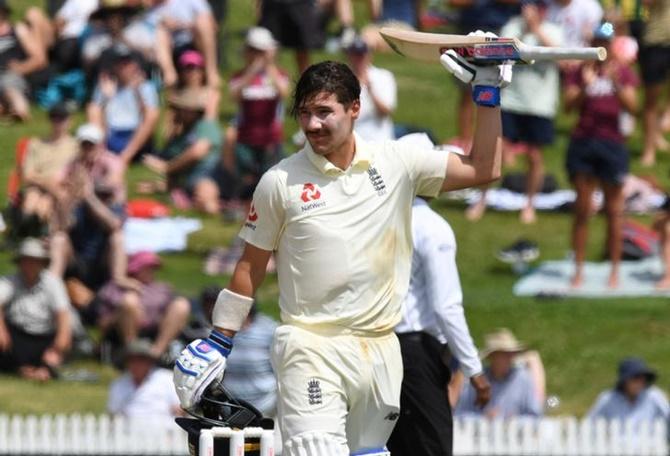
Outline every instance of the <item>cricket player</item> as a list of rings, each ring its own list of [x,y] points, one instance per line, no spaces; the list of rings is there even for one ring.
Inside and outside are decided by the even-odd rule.
[[[305,148],[265,172],[257,186],[250,211],[240,234],[246,244],[228,287],[220,293],[211,316],[215,328],[207,339],[193,341],[182,353],[175,365],[175,386],[184,409],[194,406],[210,383],[222,378],[235,333],[240,329],[253,302],[252,297],[264,279],[267,263],[274,251],[276,255],[282,324],[276,331],[271,355],[278,382],[278,420],[285,456],[390,455],[384,447],[398,417],[403,366],[398,341],[393,329],[401,317],[401,303],[408,289],[412,253],[411,222],[412,203],[416,195],[434,196],[444,191],[484,184],[499,177],[502,141],[499,102],[500,87],[511,82],[511,65],[475,67],[450,51],[441,57],[442,65],[461,80],[472,83],[475,102],[479,104],[473,150],[468,157],[427,149],[407,147],[393,141],[365,142],[352,131],[360,112],[360,85],[354,73],[345,64],[328,61],[310,66],[301,76],[295,89],[292,110],[307,139]]]

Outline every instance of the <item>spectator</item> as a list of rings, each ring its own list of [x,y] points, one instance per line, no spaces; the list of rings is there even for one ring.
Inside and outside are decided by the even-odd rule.
[[[219,207],[219,190],[213,177],[220,159],[222,143],[221,130],[216,122],[204,116],[208,103],[209,90],[204,89],[190,91],[185,91],[171,96],[168,101],[175,113],[176,133],[172,136],[159,156],[150,155],[145,157],[144,162],[149,168],[161,175],[167,176],[168,186],[172,191],[173,197],[184,205],[189,203],[183,199],[192,198],[197,209],[210,214],[218,213]]]
[[[152,353],[157,357],[165,353],[170,343],[178,336],[188,320],[190,312],[190,305],[187,299],[176,295],[169,284],[155,280],[155,272],[161,265],[160,259],[155,253],[143,251],[133,254],[128,261],[127,273],[130,279],[136,281],[133,289],[123,288],[113,281],[108,283],[100,289],[98,296],[101,306],[98,324],[105,334],[114,329],[119,334],[123,343],[127,346],[141,336],[156,335],[151,347]]]
[[[49,260],[48,251],[38,239],[28,238],[21,242],[15,261],[19,270],[14,274],[0,278],[0,370],[18,370],[19,374],[26,379],[46,381],[51,378],[51,372],[61,364],[71,345],[72,337],[70,321],[70,305],[64,285],[61,279],[49,273],[47,267]]]
[[[135,157],[152,150],[152,136],[160,116],[158,94],[153,84],[146,79],[137,56],[127,46],[119,45],[114,47],[113,73],[101,72],[98,82],[87,110],[88,121],[106,129],[106,143],[107,149],[119,155],[124,164],[129,165]]]
[[[95,81],[100,71],[112,71],[112,62],[114,58],[114,47],[118,44],[133,48],[133,41],[132,36],[128,36],[126,28],[130,21],[141,10],[136,6],[131,6],[117,0],[101,0],[98,8],[90,15],[91,31],[84,36],[81,53],[84,66],[91,80]]]
[[[234,148],[235,174],[241,180],[240,198],[245,201],[250,200],[257,183],[263,173],[279,161],[283,155],[282,147],[283,135],[283,100],[288,96],[290,82],[287,73],[275,64],[276,43],[269,30],[261,27],[254,27],[248,31],[245,42],[245,67],[233,75],[229,85],[232,98],[238,102],[238,111],[236,121],[236,143]]]
[[[205,89],[209,91],[207,98],[207,104],[204,114],[204,118],[214,121],[218,121],[218,117],[220,97],[219,89],[206,86],[206,82],[204,70],[204,58],[198,51],[192,50],[187,50],[179,57],[178,66],[179,71],[178,76],[178,84],[167,92],[171,95],[173,94],[178,96],[184,93],[192,92],[201,89]],[[168,137],[172,136],[176,134],[174,120],[175,114],[172,110],[168,110],[165,130]]]
[[[446,392],[451,376],[450,370],[442,356],[449,350],[460,362],[476,393],[477,405],[484,406],[490,397],[490,386],[484,374],[477,350],[470,335],[462,304],[462,294],[456,262],[456,240],[451,227],[441,216],[432,210],[424,199],[416,197],[412,210],[412,235],[414,247],[409,291],[403,303],[402,320],[395,330],[399,338],[404,369],[400,403],[400,416],[387,445],[393,455],[433,455],[448,456],[452,454],[453,440],[453,425],[451,409]]]
[[[154,13],[154,17],[159,27],[157,46],[157,55],[163,74],[165,86],[173,86],[177,81],[177,75],[175,65],[182,53],[187,50],[197,50],[204,56],[207,85],[218,89],[220,85],[220,77],[218,71],[216,42],[217,32],[217,25],[210,6],[206,0],[151,0],[154,5],[158,3]]]
[[[491,401],[483,408],[477,407],[475,400],[476,394],[472,385],[466,384],[461,394],[455,411],[456,415],[482,415],[492,419],[499,418],[505,419],[518,416],[538,417],[542,415],[542,406],[531,374],[525,367],[515,365],[515,358],[526,350],[525,346],[520,343],[508,329],[500,329],[486,336],[486,347],[481,356],[490,363],[484,370],[485,374],[491,385]]]
[[[125,353],[125,370],[122,376],[111,383],[108,397],[107,410],[110,414],[122,416],[132,419],[141,419],[142,426],[153,427],[168,427],[172,425],[174,416],[181,415],[178,398],[172,383],[172,372],[167,369],[156,367],[157,358],[153,352],[151,343],[144,339],[137,339],[127,347]]]
[[[547,16],[547,20],[555,24],[561,28],[563,32],[563,46],[583,47],[588,46],[591,41],[593,36],[593,32],[600,23],[603,17],[603,10],[600,4],[597,0],[552,0],[550,4]]]
[[[593,193],[598,185],[602,187],[605,198],[604,206],[607,219],[607,246],[611,264],[608,286],[615,289],[618,285],[619,268],[622,252],[622,230],[624,202],[623,185],[629,169],[628,156],[619,122],[622,112],[636,112],[636,76],[630,68],[609,57],[605,62],[582,64],[566,76],[565,108],[579,110],[580,116],[569,145],[566,161],[566,167],[577,193],[572,236],[572,244],[575,256],[575,273],[572,280],[572,287],[580,287],[583,282],[583,270],[588,232],[588,220],[593,211],[592,201]],[[595,31],[592,45],[608,47],[614,34],[612,25],[606,22]]]
[[[46,51],[39,40],[34,38],[33,34],[26,24],[19,23],[14,26],[10,21],[11,10],[6,0],[0,0],[0,113],[13,116],[19,120],[24,121],[30,117],[30,109],[28,97],[29,91],[29,76],[47,65]]]
[[[319,48],[323,45],[324,37],[319,22],[319,7],[316,1],[310,0],[259,0],[260,6],[260,14],[259,25],[267,29],[276,37],[283,47],[295,50],[296,64],[300,74],[309,66],[310,59],[309,54],[310,50]]]
[[[395,139],[392,115],[397,105],[397,88],[394,75],[390,71],[376,67],[372,65],[372,56],[367,44],[360,38],[356,38],[346,51],[350,66],[360,81],[361,87],[360,101],[361,107],[359,116],[355,123],[355,131],[365,140],[376,141],[391,140]]]
[[[372,50],[376,52],[385,51],[390,51],[390,48],[378,32],[383,26],[390,26],[410,30],[418,29],[419,23],[420,11],[424,2],[420,0],[369,0],[368,4],[371,15],[374,19],[374,23],[369,24],[362,28],[361,34]]]
[[[559,103],[559,72],[555,62],[537,62],[536,64],[520,66],[516,69],[512,83],[502,93],[502,106],[503,135],[505,142],[505,153],[525,153],[528,163],[528,170],[526,188],[527,202],[520,214],[520,221],[525,224],[536,223],[536,214],[534,204],[535,194],[540,190],[544,177],[544,161],[542,155],[542,148],[551,144],[554,138],[554,127],[553,123]],[[517,38],[530,45],[560,46],[563,40],[560,28],[546,20],[547,0],[526,0],[522,8],[522,15],[512,19],[501,29],[501,36]],[[486,192],[484,191],[481,200],[468,209],[467,217],[472,220],[479,220],[486,209]]]
[[[653,421],[660,419],[666,422],[670,417],[670,407],[666,395],[654,384],[657,378],[656,372],[648,366],[641,358],[626,358],[620,362],[618,369],[618,379],[615,387],[600,394],[596,402],[587,415],[590,419],[602,418],[609,419],[631,420],[636,424]]]
[[[640,66],[642,78],[644,85],[644,108],[643,113],[644,135],[644,144],[641,161],[644,166],[652,166],[655,162],[657,148],[667,148],[668,144],[664,139],[661,125],[664,117],[662,113],[663,92],[665,87],[670,79],[670,0],[651,0],[647,2],[649,6],[649,17],[642,35],[640,51]],[[668,113],[666,111],[665,115],[667,124]]]
[[[235,354],[231,353],[226,362],[226,372],[223,383],[224,387],[229,390],[233,397],[248,401],[266,416],[274,416],[276,412],[277,389],[276,378],[270,360],[270,352],[275,330],[278,325],[274,320],[258,312],[256,305],[254,305],[244,325],[235,337]]]
[[[50,133],[44,138],[31,138],[28,143],[25,156],[20,170],[23,186],[23,191],[21,207],[23,216],[27,218],[35,216],[42,225],[53,220],[55,203],[59,193],[60,178],[68,164],[73,160],[78,151],[78,145],[76,139],[69,133],[71,113],[67,105],[62,103],[55,106],[49,111]]]
[[[61,182],[61,196],[59,200],[59,209],[63,223],[57,232],[53,234],[51,241],[51,272],[62,278],[67,268],[68,276],[76,278],[89,288],[95,290],[111,278],[121,284],[126,284],[126,258],[123,241],[122,226],[125,216],[124,211],[125,191],[123,179],[123,166],[118,157],[103,149],[103,131],[94,124],[85,124],[78,128],[76,136],[79,143],[79,151],[77,157],[67,168]],[[83,305],[76,299],[72,299],[75,306]]]

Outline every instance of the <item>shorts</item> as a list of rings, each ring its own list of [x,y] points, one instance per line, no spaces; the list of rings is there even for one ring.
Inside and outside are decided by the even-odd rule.
[[[117,155],[121,153],[131,141],[134,135],[136,130],[127,130],[109,129],[107,133],[107,139],[106,143],[107,149]],[[135,162],[139,161],[145,154],[153,152],[153,139],[149,138],[144,145],[143,144],[133,158],[134,163]]]
[[[394,332],[375,337],[356,336],[339,332],[317,332],[292,325],[281,325],[275,332],[271,358],[278,383],[278,422],[284,443],[289,439],[308,432],[327,434],[338,443],[347,446],[350,453],[384,447],[399,416],[399,405],[403,368],[399,342]]]
[[[595,138],[572,138],[568,148],[566,160],[566,167],[571,180],[578,174],[582,174],[595,177],[604,182],[616,185],[623,185],[625,177],[629,174],[629,155],[624,145],[613,141]]]
[[[235,158],[237,175],[240,180],[240,183],[237,196],[243,200],[247,200],[252,198],[255,188],[263,174],[282,159],[283,153],[281,144],[267,146],[265,147],[247,145],[238,142],[235,147]]]
[[[271,31],[275,39],[279,41],[283,47],[301,50],[321,48],[325,40],[325,34],[319,26],[320,22],[320,17],[318,8],[313,0],[299,0],[287,3],[280,1],[267,0],[262,2],[261,18],[259,24]]]
[[[502,111],[502,127],[503,137],[507,140],[514,143],[524,143],[539,146],[544,146],[552,144],[554,140],[554,127],[552,118],[530,115],[514,113],[507,111]]]
[[[639,60],[642,78],[645,85],[654,85],[664,82],[670,78],[670,46],[659,46],[652,45],[640,47]]]
[[[55,334],[36,335],[28,333],[10,323],[7,323],[7,328],[12,341],[12,346],[10,351],[4,353],[0,352],[0,370],[11,371],[24,366],[44,366],[42,359],[43,354],[53,343]]]
[[[28,94],[29,88],[28,83],[24,77],[15,73],[11,71],[0,72],[0,92],[12,89],[16,90],[24,94]]]

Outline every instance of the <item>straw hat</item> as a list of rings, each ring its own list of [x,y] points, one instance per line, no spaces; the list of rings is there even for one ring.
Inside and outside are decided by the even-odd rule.
[[[506,328],[500,328],[493,332],[486,335],[485,338],[485,348],[481,352],[481,357],[484,358],[495,352],[514,353],[520,353],[527,350],[526,346],[516,339],[516,338],[510,330]]]

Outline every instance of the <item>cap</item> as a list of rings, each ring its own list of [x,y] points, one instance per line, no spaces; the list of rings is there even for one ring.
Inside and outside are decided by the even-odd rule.
[[[64,118],[68,117],[72,114],[72,110],[69,103],[63,102],[59,102],[49,109],[48,114],[49,118]]]
[[[614,37],[614,28],[612,24],[608,22],[604,22],[595,28],[593,32],[593,39],[598,40],[611,41]]]
[[[345,50],[346,53],[356,54],[360,55],[365,54],[370,50],[366,42],[360,36],[356,36],[349,46],[346,47]]]
[[[130,256],[128,263],[127,270],[128,274],[133,275],[137,273],[143,269],[148,267],[155,268],[160,267],[161,263],[160,257],[153,252],[147,251],[140,251]]]
[[[50,256],[48,251],[43,242],[36,238],[25,238],[20,244],[16,252],[15,260],[26,257],[30,258],[34,258],[44,260],[49,260]]]
[[[172,106],[178,109],[197,111],[204,111],[207,105],[208,99],[208,91],[204,88],[194,88],[192,89],[186,89],[173,94],[168,97],[168,103]]]
[[[620,362],[618,369],[618,379],[616,385],[617,389],[622,389],[626,381],[627,381],[633,378],[642,376],[646,378],[647,382],[650,384],[656,380],[657,376],[656,372],[647,365],[643,359],[631,357],[630,358],[626,358]]]
[[[247,33],[245,43],[248,47],[263,51],[269,51],[277,48],[277,43],[269,30],[263,27],[252,27]]]
[[[100,144],[104,138],[104,134],[101,128],[96,125],[91,123],[81,125],[76,132],[76,137],[79,142],[89,142],[95,144]]]
[[[191,66],[202,68],[204,65],[204,59],[201,53],[197,51],[193,50],[188,50],[180,55],[178,62],[180,67],[184,67]]]
[[[126,361],[130,357],[140,357],[150,359],[156,361],[158,358],[152,349],[152,344],[150,340],[142,338],[133,341],[128,344],[124,353]]]

